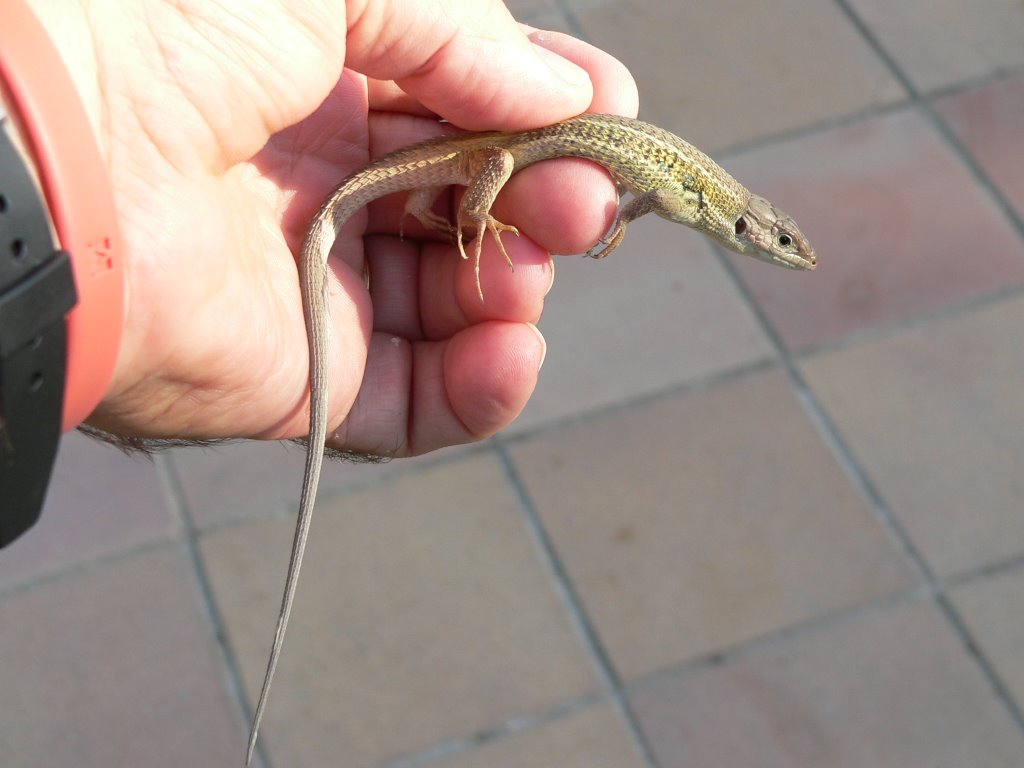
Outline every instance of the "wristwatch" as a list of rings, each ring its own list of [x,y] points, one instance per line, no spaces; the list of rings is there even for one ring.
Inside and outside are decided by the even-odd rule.
[[[67,360],[66,314],[77,301],[69,253],[55,248],[44,203],[30,173],[6,129],[6,120],[0,120],[0,548],[19,536],[38,520],[60,438]]]
[[[99,139],[60,51],[26,0],[0,0],[0,381],[0,548],[11,542],[38,520],[61,434],[78,426],[100,403],[113,376],[124,324],[125,292],[124,248],[117,222],[117,212]]]

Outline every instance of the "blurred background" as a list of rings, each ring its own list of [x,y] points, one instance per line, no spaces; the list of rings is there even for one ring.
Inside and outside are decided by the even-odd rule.
[[[716,252],[705,239],[657,219],[634,223],[622,249],[604,263],[562,258],[542,325],[550,346],[540,388],[517,425],[490,442],[384,466],[328,466],[289,635],[263,727],[257,762],[267,768],[338,765],[348,768],[684,768],[999,768],[1024,765],[1024,4],[1013,0],[825,1],[516,0],[511,7],[521,21],[577,35],[615,54],[632,69],[641,90],[642,117],[688,138],[799,221],[821,258],[817,273],[799,274]],[[303,460],[299,448],[255,443],[169,453],[148,464],[73,435],[65,439],[46,511],[36,529],[0,554],[0,741],[3,766],[239,766],[281,594]]]

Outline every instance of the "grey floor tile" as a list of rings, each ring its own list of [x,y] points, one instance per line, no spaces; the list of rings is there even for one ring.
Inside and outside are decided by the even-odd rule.
[[[650,217],[631,224],[623,245],[606,259],[555,258],[556,277],[540,326],[549,344],[538,390],[510,431],[518,431],[709,377],[769,358],[774,352],[735,286],[699,235],[678,225]]]
[[[679,134],[709,152],[903,99],[902,90],[833,3],[809,3],[787,0],[767,4],[740,0],[720,0],[714,3],[669,3],[658,0],[578,0],[571,4],[588,40],[618,56],[632,71],[640,88],[642,116]]]
[[[987,86],[964,91],[936,102],[935,107],[994,183],[1016,209],[1020,216],[1024,217],[1024,168],[1018,161],[1021,148],[1020,127],[1024,122],[1024,76],[997,81]]]
[[[729,167],[753,189],[761,191],[796,218],[818,252],[819,266],[815,272],[796,274],[740,259],[736,262],[742,276],[787,345],[797,349],[825,343],[889,323],[908,319],[1024,283],[1024,247],[1008,221],[986,192],[979,187],[961,161],[919,112],[901,111],[731,157]]]
[[[607,705],[575,713],[527,730],[507,736],[449,758],[429,763],[432,768],[538,768],[542,766],[556,768],[644,768],[644,763],[619,716]]]
[[[4,768],[145,766],[149,768],[192,766],[240,766],[244,757],[243,736],[237,714],[226,692],[225,678],[186,558],[177,550],[160,549],[0,597],[0,689],[2,693],[0,740]]]
[[[1019,394],[1024,375],[1024,352],[1019,341],[1024,333],[1024,299],[1019,298],[903,331],[809,360],[802,367],[810,384],[881,495],[940,578],[962,573],[1024,552],[1024,486],[1021,482],[1021,458],[1024,454],[1024,403]]]
[[[903,598],[755,645],[718,663],[659,678],[657,671],[905,589],[914,583],[902,557],[838,467],[777,371],[762,369],[775,355],[739,290],[700,237],[661,220],[632,224],[624,248],[604,263],[562,258],[542,326],[550,346],[538,394],[512,432],[514,462],[616,667],[636,685],[630,694],[663,768],[1007,768],[1024,764],[1024,739],[934,604]],[[514,491],[491,454],[459,455],[450,461],[436,455],[377,467],[327,467],[296,612],[262,736],[275,768],[332,765],[362,768],[461,739],[467,749],[427,761],[441,768],[568,766],[639,768],[644,764],[617,713],[604,703],[524,727],[515,724],[599,691],[597,676],[527,529]],[[187,558],[177,549],[148,545],[181,534],[156,468],[70,435],[39,527],[0,556],[0,762],[5,766],[240,766],[244,736]],[[808,276],[738,260],[740,273],[790,348],[805,348],[982,296],[1024,280],[1021,244],[959,161],[915,112],[897,112],[731,155],[725,165],[798,218],[819,250],[822,268]],[[803,371],[872,481],[941,578],[961,575],[1024,554],[1024,493],[1021,486],[1024,299],[1017,299],[807,359]],[[643,0],[518,0],[512,10],[543,28],[579,28],[634,68],[645,116],[713,151],[898,103],[907,96],[836,3],[672,3]],[[201,550],[251,700],[258,689],[280,596],[302,466],[302,449],[247,442],[219,450],[174,452],[169,464],[202,535]],[[929,92],[1024,66],[1024,7],[1015,0],[974,3],[850,1],[916,86]],[[950,598],[1013,695],[1023,697],[1020,569],[974,578],[952,590]],[[936,103],[970,151],[1015,201],[1013,87],[999,83]],[[692,390],[640,406],[625,404],[684,387]],[[511,732],[473,744],[478,734],[511,722]]]
[[[556,0],[511,0],[505,4],[513,14],[517,21],[528,24],[539,29],[572,34],[570,24],[560,2]]]
[[[198,527],[204,529],[214,524],[247,517],[258,517],[296,511],[304,463],[303,449],[277,441],[240,441],[207,448],[181,448],[170,452],[169,457],[186,503]]]
[[[261,735],[274,765],[307,766],[330,764],[343,754],[347,768],[372,765],[498,725],[508,719],[544,711],[567,698],[594,692],[599,685],[497,464],[488,457],[476,457],[393,480],[385,486],[350,494],[318,508],[290,629]],[[259,689],[279,601],[291,538],[291,521],[270,521],[226,528],[203,538],[201,545],[216,597],[251,698]]]
[[[896,3],[879,0],[850,0],[850,4],[866,22],[871,30],[919,89],[926,91],[1024,66],[1024,13],[1018,0],[991,0],[979,3],[962,3],[955,0],[906,0]]]
[[[44,508],[37,524],[23,536],[0,552],[0,587],[28,581],[33,578],[174,535],[179,525],[167,506],[161,481],[154,463],[144,458],[129,458],[118,450],[72,432],[63,438]]]
[[[652,682],[632,697],[642,726],[649,736],[662,768],[709,766],[717,768],[915,768],[1012,768],[1024,764],[1024,740],[967,653],[931,602],[917,601],[871,611],[770,645],[720,666]]]
[[[518,19],[522,20],[531,17],[560,12],[557,0],[509,0],[505,4],[513,15]]]
[[[235,520],[294,514],[297,510],[303,472],[305,448],[297,445],[272,441],[241,441],[209,448],[186,448],[173,451],[170,457],[187,504],[198,527],[204,529]],[[463,450],[460,445],[427,455],[376,464],[326,461],[323,466],[318,498],[324,502],[347,489],[376,482],[398,471],[408,471],[416,462],[429,463]]]
[[[993,665],[997,674],[1006,683],[1019,708],[1024,706],[1024,653],[1024,570],[1019,567],[1012,570],[974,580],[953,590],[951,594],[953,602],[965,620],[981,650]]]
[[[741,643],[759,635],[854,605],[911,585],[899,555],[826,450],[779,373],[771,370],[620,412],[517,444],[511,451],[522,479],[614,664],[627,680]]]

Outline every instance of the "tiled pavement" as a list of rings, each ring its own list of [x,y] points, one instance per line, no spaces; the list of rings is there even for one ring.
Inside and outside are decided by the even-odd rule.
[[[716,253],[701,239],[658,220],[633,225],[623,251],[601,264],[563,258],[543,325],[550,347],[540,390],[519,423],[491,443],[382,467],[330,467],[258,760],[266,766],[489,768],[1008,768],[1024,764],[1024,5],[1016,0],[666,3],[662,0],[520,0],[520,18],[585,37],[623,58],[640,83],[645,116],[689,137],[800,220],[821,256],[819,271],[803,276]],[[48,507],[37,530],[0,555],[0,764],[7,766],[237,766],[282,586],[301,460],[298,450],[256,443],[135,462],[74,435],[65,441]]]

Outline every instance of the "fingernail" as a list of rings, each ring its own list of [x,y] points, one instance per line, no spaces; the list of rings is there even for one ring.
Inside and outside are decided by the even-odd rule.
[[[537,326],[531,323],[525,324],[534,331],[541,345],[541,357],[540,362],[538,365],[538,373],[542,368],[546,358],[547,346],[544,337]]]
[[[537,35],[532,36],[534,47],[540,57],[556,75],[565,81],[573,85],[580,85],[590,81],[590,77],[587,71],[557,54],[536,43]]]

